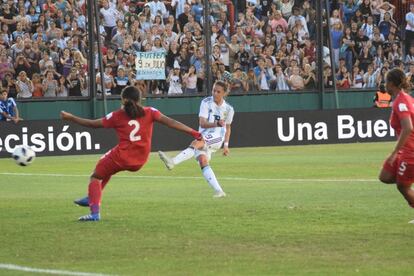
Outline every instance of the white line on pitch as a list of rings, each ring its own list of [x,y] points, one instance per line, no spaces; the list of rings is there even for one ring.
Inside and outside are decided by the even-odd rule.
[[[378,182],[378,180],[372,179],[316,179],[308,178],[310,179],[280,178],[254,178],[232,177],[220,177],[220,180],[239,181],[248,181],[279,182]],[[58,174],[36,173],[20,173],[4,172],[0,174],[0,175],[19,176],[34,176],[57,177],[88,177],[91,175],[81,174]],[[187,180],[196,179],[203,179],[202,177],[182,176],[171,176],[139,175],[119,175],[113,177],[124,178],[138,178],[161,179],[189,179]]]
[[[0,263],[0,269],[9,270],[20,271],[36,273],[50,274],[61,275],[85,276],[111,276],[107,274],[88,273],[84,272],[78,272],[61,270],[43,269],[34,268],[15,265],[13,264],[4,264]]]

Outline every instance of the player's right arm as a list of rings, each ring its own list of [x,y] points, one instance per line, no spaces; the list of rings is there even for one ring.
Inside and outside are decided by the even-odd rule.
[[[201,128],[210,128],[221,127],[225,125],[225,121],[223,120],[216,121],[212,122],[208,122],[207,119],[208,118],[200,117],[199,118],[199,124]]]
[[[96,119],[94,120],[78,117],[70,113],[63,111],[61,111],[60,116],[62,120],[70,121],[80,125],[83,126],[93,128],[102,128],[103,126],[103,124],[102,119]]]
[[[202,140],[203,139],[201,133],[199,133],[199,132],[184,124],[173,119],[160,113],[159,117],[157,119],[158,122],[170,128],[175,129],[179,131],[184,132],[191,135],[192,136],[196,139],[198,140]]]

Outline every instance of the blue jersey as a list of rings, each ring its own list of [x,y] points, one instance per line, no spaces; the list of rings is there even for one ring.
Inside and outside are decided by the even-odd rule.
[[[0,120],[6,120],[6,118],[3,114],[4,112],[12,116],[16,116],[14,107],[16,107],[16,104],[13,98],[8,98],[8,99],[4,101],[0,101]]]

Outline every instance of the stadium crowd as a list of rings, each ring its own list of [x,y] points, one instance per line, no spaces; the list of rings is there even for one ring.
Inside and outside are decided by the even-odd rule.
[[[144,93],[176,95],[184,93],[193,94],[201,92],[205,76],[205,44],[203,33],[203,0],[140,1],[100,0],[99,5],[101,21],[100,36],[103,42],[104,88],[100,85],[100,73],[96,75],[98,92],[116,96],[127,84],[134,84]],[[232,73],[231,93],[246,93],[250,91],[306,91],[316,88],[316,49],[315,0],[211,0],[211,69],[213,80],[222,78],[225,71]],[[8,89],[9,97],[26,98],[88,96],[87,53],[87,24],[85,0],[2,0],[0,12],[0,77],[2,88]],[[395,67],[403,68],[414,84],[414,1],[404,0],[330,0],[330,17],[325,23],[330,26],[331,44],[336,69],[333,76],[328,47],[324,47],[324,80],[326,88],[332,88],[334,76],[340,89],[358,88],[377,89],[384,81],[385,72]],[[142,81],[135,78],[135,58],[138,51],[166,52],[166,81]],[[98,54],[95,62],[98,69]],[[325,27],[325,38],[329,32]]]

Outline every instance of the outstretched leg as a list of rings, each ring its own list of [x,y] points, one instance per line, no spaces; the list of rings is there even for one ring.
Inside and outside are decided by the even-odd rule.
[[[164,152],[160,151],[158,153],[160,158],[164,163],[167,168],[167,169],[171,170],[177,165],[181,163],[194,157],[195,155],[195,149],[200,149],[204,147],[205,143],[204,141],[202,141],[196,140],[192,142],[190,146],[182,151],[174,157],[172,158],[168,157]]]

